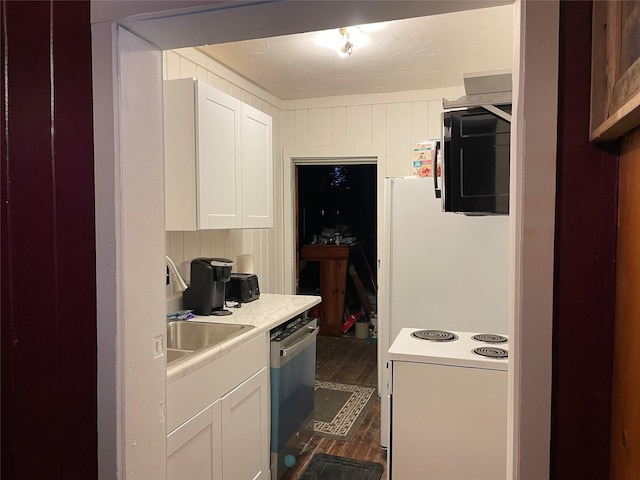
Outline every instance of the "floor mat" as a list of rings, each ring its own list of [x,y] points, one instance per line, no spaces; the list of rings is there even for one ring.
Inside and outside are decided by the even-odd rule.
[[[346,441],[351,440],[376,399],[375,388],[321,381],[317,380],[315,384],[315,409],[314,422],[306,427],[316,435]]]
[[[321,453],[315,454],[304,472],[299,478],[299,480],[380,480],[383,473],[383,465],[374,462],[360,461],[338,456]]]

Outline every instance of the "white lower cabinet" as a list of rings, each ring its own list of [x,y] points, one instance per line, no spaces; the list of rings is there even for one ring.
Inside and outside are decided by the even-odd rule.
[[[269,378],[267,338],[259,337],[231,352],[168,385],[167,392],[167,420],[169,433],[167,437],[167,480],[241,480],[268,479],[270,475],[269,454],[269,432],[270,426],[269,401]]]
[[[222,470],[222,455],[221,400],[218,400],[168,435],[167,440],[167,479],[204,480],[224,478]]]
[[[222,421],[222,479],[236,480],[249,479],[267,479],[269,475],[269,408],[268,392],[269,371],[266,368],[221,399]]]

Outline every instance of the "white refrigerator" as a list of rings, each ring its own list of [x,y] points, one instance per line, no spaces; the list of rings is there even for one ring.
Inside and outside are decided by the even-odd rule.
[[[440,199],[435,198],[432,178],[410,177],[386,178],[384,185],[384,210],[378,318],[378,367],[381,402],[381,444],[387,448],[389,438],[388,349],[402,328],[440,329],[465,332],[507,334],[508,318],[509,216],[470,216],[442,212]]]

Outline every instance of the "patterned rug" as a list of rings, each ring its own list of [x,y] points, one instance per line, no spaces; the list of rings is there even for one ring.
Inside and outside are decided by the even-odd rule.
[[[314,435],[340,440],[348,441],[352,439],[358,428],[374,403],[376,398],[376,388],[322,381],[316,380],[315,385],[315,403],[314,422],[307,425],[307,429],[312,430]]]
[[[324,479],[339,480],[380,480],[382,476],[384,467],[380,464],[374,462],[360,461],[348,458],[320,453],[314,456],[304,472],[299,478],[299,480],[320,480]]]

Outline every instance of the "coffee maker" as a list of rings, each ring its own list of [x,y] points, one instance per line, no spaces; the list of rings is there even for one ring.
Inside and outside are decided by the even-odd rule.
[[[222,258],[196,258],[191,261],[190,280],[190,285],[183,293],[183,309],[192,310],[194,314],[203,316],[214,315],[228,315],[232,312],[225,309],[225,285],[229,280],[234,261]]]

